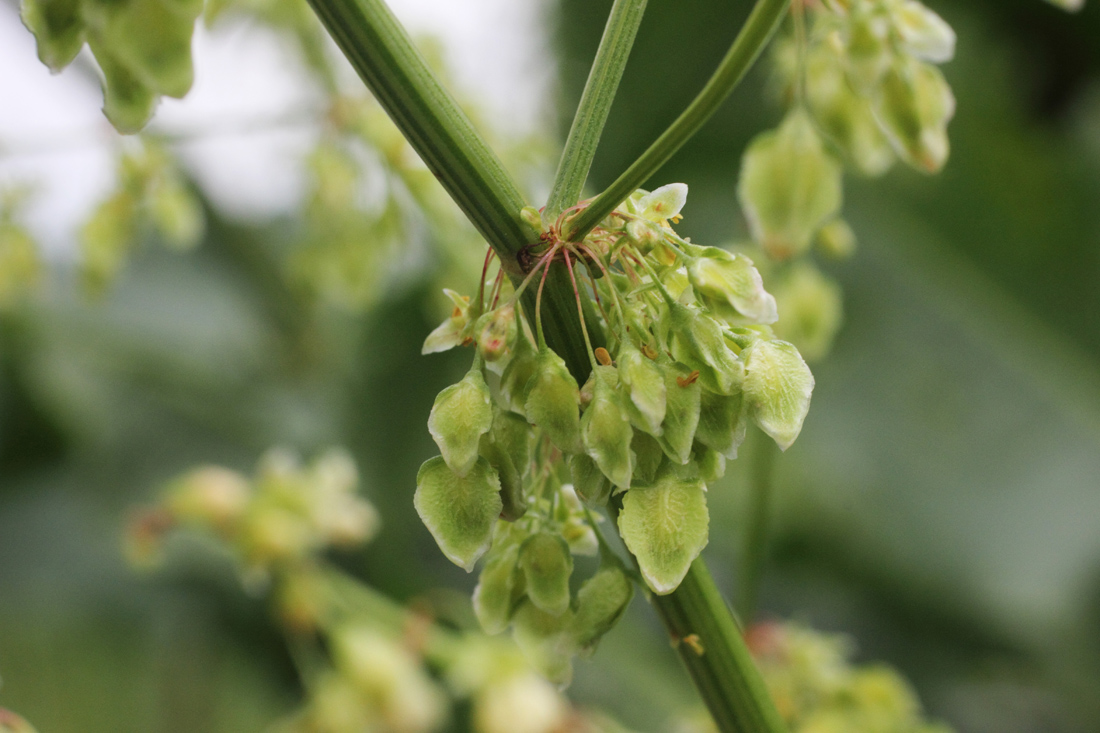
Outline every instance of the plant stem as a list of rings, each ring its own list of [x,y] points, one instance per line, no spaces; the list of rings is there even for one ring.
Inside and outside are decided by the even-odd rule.
[[[713,114],[736,87],[768,42],[781,21],[789,0],[757,0],[755,7],[714,74],[689,106],[672,124],[633,164],[583,210],[566,225],[562,238],[571,242],[580,240],[663,165]]]
[[[495,251],[505,272],[517,286],[526,276],[516,257],[521,248],[536,240],[537,234],[522,221],[519,214],[525,202],[517,186],[454,100],[435,77],[399,22],[382,0],[309,0],[317,15],[370,90],[453,199]],[[561,263],[551,263],[543,307],[556,325],[548,335],[548,345],[563,357],[570,370],[586,379],[590,365],[578,320],[568,275]],[[521,299],[530,323],[535,319],[535,293],[528,290]],[[585,305],[590,328],[597,322],[590,304]],[[600,329],[594,329],[594,346],[603,345]]]
[[[605,123],[611,107],[648,0],[615,0],[599,47],[570,129],[543,217],[544,223],[552,223],[565,210],[577,203],[590,168]]]
[[[745,529],[745,541],[741,562],[738,597],[741,619],[750,624],[756,613],[760,582],[765,561],[771,510],[771,500],[775,460],[779,449],[767,435],[759,432],[751,458],[748,517],[748,523]]]
[[[786,728],[778,713],[745,643],[742,634],[703,560],[699,558],[694,561],[686,577],[672,594],[652,597],[653,602],[690,676],[722,733],[784,733]],[[683,641],[693,635],[695,639]]]

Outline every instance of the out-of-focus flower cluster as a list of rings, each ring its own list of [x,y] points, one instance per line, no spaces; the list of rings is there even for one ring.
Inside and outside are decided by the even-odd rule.
[[[884,665],[855,666],[851,663],[852,645],[847,637],[823,634],[795,624],[765,623],[752,628],[747,635],[747,641],[780,713],[793,733],[951,733],[951,728],[924,720],[915,692],[898,672]]]
[[[411,613],[365,584],[328,564],[323,553],[329,548],[352,548],[372,538],[380,523],[372,505],[356,493],[357,470],[343,451],[329,451],[305,466],[285,450],[274,450],[263,457],[253,477],[215,466],[198,468],[169,483],[158,506],[136,513],[127,539],[130,556],[144,565],[163,554],[169,534],[183,530],[200,533],[236,558],[247,589],[266,595],[290,638],[306,696],[300,708],[273,728],[281,733],[431,733],[447,729],[460,710],[469,709],[469,730],[479,733],[614,733],[622,730],[598,715],[576,710],[560,691],[536,672],[513,643],[443,628],[423,613]]]

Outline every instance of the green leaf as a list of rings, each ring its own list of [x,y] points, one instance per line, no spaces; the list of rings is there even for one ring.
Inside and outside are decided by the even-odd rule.
[[[474,611],[484,631],[488,634],[498,634],[506,629],[510,621],[513,602],[513,595],[516,588],[516,571],[519,554],[519,546],[509,542],[500,552],[495,546],[480,573],[478,583],[474,590],[472,599]]]
[[[22,0],[21,15],[24,24],[36,37],[38,57],[54,73],[59,72],[73,60],[83,45],[85,27],[80,13],[81,5],[80,0]]]
[[[582,653],[591,654],[604,634],[614,627],[625,612],[633,597],[634,591],[633,584],[621,568],[614,565],[608,565],[602,567],[582,585],[577,594],[576,608],[572,621],[571,631]]]
[[[428,422],[429,430],[448,466],[459,476],[465,476],[478,460],[479,443],[482,436],[490,430],[493,420],[490,392],[480,369],[475,367],[471,369],[461,381],[444,389],[436,398]]]
[[[546,346],[538,352],[536,368],[527,388],[525,411],[528,422],[542,429],[558,449],[566,453],[578,453],[582,451],[579,405],[580,400],[577,382],[569,372],[562,358]]]
[[[572,619],[571,610],[557,616],[543,611],[528,601],[520,605],[513,616],[513,637],[529,662],[551,682],[562,687],[567,686],[572,679],[572,658],[578,650],[571,631]]]
[[[526,581],[526,592],[532,603],[541,610],[556,616],[563,614],[569,608],[570,598],[569,580],[573,570],[573,562],[568,546],[563,538],[557,534],[543,531],[531,536],[522,546],[519,557],[519,566],[523,570]]]
[[[796,348],[788,342],[759,340],[743,352],[746,365],[744,392],[750,416],[763,431],[773,438],[781,450],[786,450],[798,436],[809,408],[814,382],[812,374]]]
[[[617,364],[620,380],[628,389],[630,401],[636,424],[648,433],[655,435],[660,433],[666,407],[666,387],[664,378],[656,363],[644,355],[631,341],[625,340],[617,356]]]
[[[611,487],[610,483],[593,459],[583,452],[568,457],[569,469],[575,492],[589,506],[599,507],[604,505],[611,494]],[[636,436],[643,433],[635,433]]]
[[[493,525],[502,510],[499,477],[486,460],[480,458],[464,478],[450,469],[442,457],[435,457],[425,462],[418,471],[414,505],[419,515],[448,559],[470,572],[477,561],[490,546]]]
[[[744,156],[738,191],[741,203],[754,238],[775,258],[784,259],[805,252],[817,230],[837,213],[842,197],[842,167],[826,150],[822,140],[805,112],[796,107],[787,117],[778,130],[762,133],[749,146]]]
[[[700,380],[692,379],[692,371],[683,365],[667,364],[665,370],[667,393],[667,409],[662,434],[657,439],[666,454],[671,459],[682,465],[687,463],[690,459],[692,445],[700,418],[701,392]]]
[[[593,396],[581,419],[582,438],[587,453],[595,462],[607,478],[616,486],[628,489],[633,471],[633,458],[630,448],[633,431],[620,394],[617,389],[618,374],[613,366],[598,366],[592,371]]]
[[[743,393],[739,392],[733,395],[718,395],[705,390],[701,393],[700,415],[695,437],[697,441],[731,459],[737,459],[738,449],[746,436],[747,419],[744,413],[744,402]]]
[[[646,583],[656,594],[665,595],[675,590],[683,579],[693,561],[707,544],[709,519],[706,502],[705,489],[701,480],[682,480],[672,471],[664,471],[652,487],[627,491],[623,499],[623,507],[619,517],[619,529],[625,544],[637,560]]]

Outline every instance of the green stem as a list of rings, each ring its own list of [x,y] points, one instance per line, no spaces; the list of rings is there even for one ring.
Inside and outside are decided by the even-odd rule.
[[[543,217],[545,223],[554,222],[563,211],[577,203],[588,174],[601,134],[611,107],[648,0],[615,0],[598,50],[570,129]]]
[[[678,643],[677,650],[689,674],[707,705],[720,731],[724,733],[784,733],[786,728],[771,699],[764,682],[746,645],[741,632],[701,557],[696,560],[676,591],[666,596],[654,596],[652,600],[671,638]]]
[[[741,618],[750,623],[756,614],[759,588],[765,561],[771,510],[771,501],[775,460],[778,454],[778,448],[766,434],[758,433],[755,448],[751,455],[751,470],[749,492],[748,524],[745,529],[745,540],[739,576],[739,590],[738,594]]]
[[[689,106],[665,132],[618,178],[567,224],[562,237],[567,241],[578,241],[585,236],[663,165],[713,114],[736,87],[768,42],[781,21],[789,0],[757,0],[755,7],[714,74]]]
[[[507,275],[518,285],[525,275],[515,255],[538,236],[519,217],[525,202],[515,183],[454,100],[435,77],[383,0],[308,0],[323,24],[376,98],[453,199],[495,251]],[[570,370],[587,378],[589,367],[587,352],[575,313],[572,290],[565,268],[559,263],[552,263],[542,308],[557,325],[548,336],[548,345],[562,356]],[[535,319],[534,294],[529,289],[521,299],[530,323]],[[585,305],[589,327],[597,322],[590,305]],[[604,345],[597,337],[594,346]]]

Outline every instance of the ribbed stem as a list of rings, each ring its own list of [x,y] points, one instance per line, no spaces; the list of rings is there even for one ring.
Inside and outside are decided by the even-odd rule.
[[[752,12],[717,69],[705,86],[688,107],[656,141],[621,175],[605,191],[600,194],[566,226],[564,234],[565,241],[579,241],[662,166],[717,110],[721,104],[736,87],[768,42],[779,24],[790,0],[758,0]]]
[[[603,128],[610,110],[648,0],[615,0],[604,33],[569,132],[544,214],[544,222],[553,222],[566,209],[576,204],[588,175]]]

